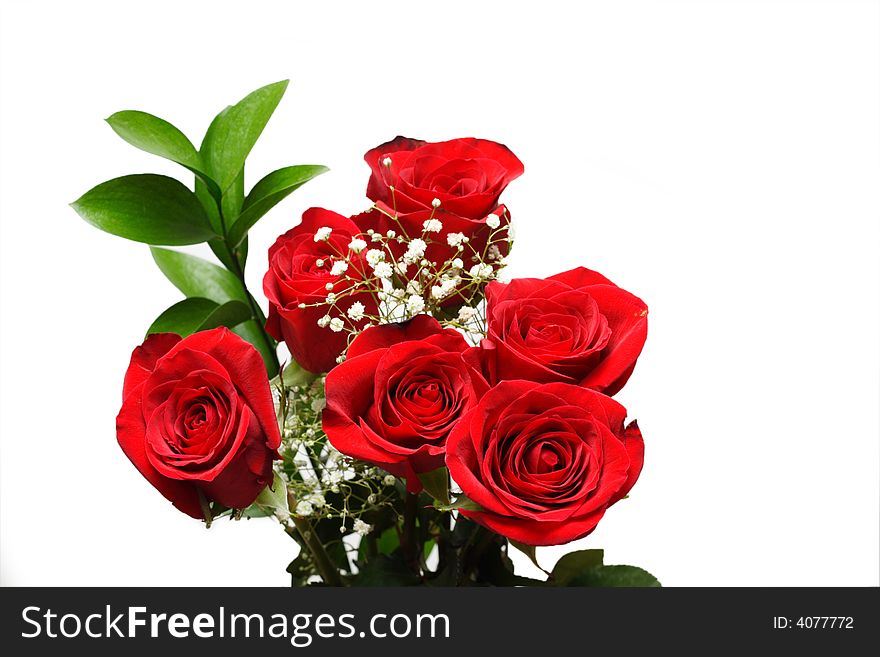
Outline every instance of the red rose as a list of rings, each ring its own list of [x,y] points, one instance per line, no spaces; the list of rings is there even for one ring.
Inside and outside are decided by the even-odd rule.
[[[456,426],[447,441],[447,463],[451,476],[469,498],[482,507],[481,511],[461,510],[464,515],[509,538],[530,545],[553,545],[566,543],[589,534],[596,526],[608,507],[625,496],[636,482],[642,467],[644,447],[641,434],[635,421],[624,428],[626,409],[611,398],[581,387],[562,383],[541,384],[519,380],[502,382],[488,392]]]
[[[372,327],[360,334],[350,346],[347,359],[328,374],[326,381],[326,407],[323,412],[323,428],[331,444],[342,453],[371,463],[407,480],[408,489],[415,493],[422,488],[417,475],[443,466],[446,440],[461,415],[474,405],[487,386],[480,373],[475,351],[469,348],[462,335],[453,329],[443,329],[436,320],[426,315],[419,315],[408,322]]]
[[[644,302],[597,273],[584,268],[577,268],[545,279],[515,279],[508,284],[490,283],[486,288],[487,310],[487,338],[482,345],[491,380],[523,379],[541,382],[559,381],[578,384],[612,396],[623,387],[633,370],[647,335],[647,307]]]
[[[508,184],[523,173],[523,165],[507,147],[491,141],[472,138],[464,138],[435,143],[398,137],[369,151],[364,157],[372,171],[367,190],[367,197],[374,201],[381,201],[402,214],[432,208],[433,199],[439,199],[443,210],[473,220],[482,221],[497,206],[499,197]],[[385,165],[386,158],[391,158],[390,166]]]
[[[180,510],[196,518],[203,518],[199,495],[231,508],[246,508],[272,480],[272,461],[277,458],[280,439],[273,402],[262,359],[255,348],[224,327],[197,333],[183,339],[173,334],[153,334],[134,350],[124,381],[123,404],[117,419],[117,438],[124,452],[145,478]]]
[[[277,239],[269,251],[269,268],[263,279],[263,290],[271,305],[266,328],[274,338],[284,341],[297,363],[305,369],[317,373],[330,370],[346,346],[348,335],[344,332],[334,332],[318,325],[318,320],[328,314],[330,307],[326,305],[314,307],[300,308],[300,304],[324,303],[331,290],[346,308],[356,302],[362,303],[367,314],[375,313],[377,308],[375,301],[369,293],[349,293],[354,284],[350,279],[363,279],[365,265],[361,255],[349,251],[349,242],[361,232],[353,220],[322,208],[311,208],[304,213],[300,224]],[[332,270],[334,263],[344,259],[350,264],[346,272],[333,274]],[[322,228],[332,229],[327,240],[316,240],[316,232]],[[350,327],[361,327],[367,320],[356,322],[344,319]]]

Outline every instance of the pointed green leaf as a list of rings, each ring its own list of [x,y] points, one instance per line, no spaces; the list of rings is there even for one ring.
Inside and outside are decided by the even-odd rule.
[[[199,331],[225,326],[231,328],[250,318],[251,312],[248,306],[239,301],[230,301],[221,305],[211,300],[199,297],[192,297],[183,300],[170,307],[157,318],[148,330],[148,334],[163,332],[170,332],[185,337]]]
[[[272,484],[266,487],[258,496],[251,506],[244,510],[243,515],[247,517],[256,517],[272,515],[278,513],[289,515],[289,509],[286,485],[277,472],[274,475]]]
[[[230,272],[203,259],[182,252],[153,247],[151,251],[156,264],[169,280],[187,297],[203,297],[220,304],[235,300],[247,303],[248,299],[241,282]]]
[[[508,538],[508,543],[513,547],[527,556],[534,565],[543,571],[543,569],[537,561],[536,552],[536,547],[532,545],[528,545]]]
[[[442,467],[430,472],[418,474],[419,479],[427,493],[442,505],[450,505],[449,490],[449,473],[446,467]]]
[[[243,168],[247,157],[281,99],[289,82],[285,80],[261,88],[251,93],[235,105],[227,108],[216,117],[209,128],[202,145],[201,154],[210,174],[217,182],[224,193],[235,180]]]
[[[483,511],[483,507],[478,504],[466,496],[462,494],[457,496],[455,500],[448,504],[444,504],[438,501],[435,501],[434,508],[440,511],[465,510],[474,511]]]
[[[132,145],[144,151],[167,159],[182,165],[201,178],[209,191],[216,198],[220,198],[219,186],[209,176],[199,154],[188,138],[177,128],[165,120],[145,112],[129,110],[114,113],[106,120],[114,131],[123,139]]]
[[[235,245],[239,244],[253,225],[271,209],[300,186],[330,169],[320,165],[298,165],[283,168],[270,173],[258,182],[251,190],[244,201],[241,212],[229,231],[230,244]]]
[[[81,217],[101,230],[132,240],[149,244],[172,245],[185,245],[203,242],[215,236],[205,211],[194,194],[181,183],[173,178],[154,174],[137,174],[118,178],[102,183],[89,191],[71,205]]]
[[[556,585],[565,586],[574,578],[578,576],[582,573],[590,569],[603,566],[604,551],[600,549],[593,549],[591,550],[582,550],[569,553],[561,557],[553,568],[550,578]]]
[[[660,582],[652,575],[643,569],[637,567],[624,565],[615,565],[593,568],[585,571],[568,581],[567,586],[596,587],[661,587]]]

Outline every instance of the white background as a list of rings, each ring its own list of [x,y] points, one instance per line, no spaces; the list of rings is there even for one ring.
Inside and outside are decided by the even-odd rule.
[[[198,143],[213,114],[263,84],[290,77],[290,88],[249,161],[248,186],[275,167],[322,162],[333,169],[277,207],[253,230],[248,282],[259,298],[268,245],[312,204],[351,214],[366,206],[364,151],[398,134],[433,140],[472,135],[504,142],[525,162],[526,173],[504,194],[519,231],[512,274],[541,276],[585,264],[644,298],[651,308],[649,341],[633,377],[619,398],[640,421],[647,447],[646,467],[630,499],[617,504],[582,546],[605,547],[607,563],[641,564],[668,585],[878,585],[880,242],[880,13],[877,2],[465,2],[423,3],[153,2],[138,7],[118,2],[4,2],[0,16],[0,201],[2,297],[0,376],[0,583],[8,585],[286,585],[293,544],[272,521],[223,522],[211,529],[177,512],[136,473],[117,446],[113,429],[129,354],[155,315],[181,297],[152,264],[147,248],[94,230],[66,205],[98,182],[124,174],[153,171],[179,176],[177,166],[136,150],[118,139],[101,119],[120,109],[141,109],[167,118]],[[547,548],[538,553],[546,567],[568,548]]]

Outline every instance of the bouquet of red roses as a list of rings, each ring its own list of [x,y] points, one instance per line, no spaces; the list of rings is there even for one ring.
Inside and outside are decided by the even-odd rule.
[[[139,472],[179,510],[209,525],[220,517],[274,517],[301,548],[288,569],[294,585],[401,585],[658,586],[656,579],[638,567],[602,565],[602,550],[581,550],[565,555],[543,581],[515,575],[508,550],[521,549],[536,563],[535,546],[564,544],[590,534],[610,507],[628,495],[643,468],[643,440],[636,422],[626,423],[627,410],[613,399],[632,373],[647,335],[647,306],[594,270],[579,268],[546,278],[503,279],[513,242],[510,212],[499,198],[508,184],[523,173],[523,163],[506,147],[489,140],[467,138],[435,143],[400,137],[367,152],[369,210],[352,217],[313,207],[270,248],[262,287],[269,304],[267,316],[245,285],[249,230],[277,203],[327,168],[311,165],[289,166],[268,174],[244,193],[244,162],[285,91],[286,81],[263,87],[216,115],[198,149],[172,124],[144,112],[122,111],[107,121],[130,144],[183,165],[195,176],[193,189],[172,178],[150,174],[123,176],[96,186],[72,205],[87,222],[116,235],[149,244],[157,266],[186,297],[160,314],[131,356],[117,422],[118,443]],[[158,246],[187,245],[206,242],[220,264]]]

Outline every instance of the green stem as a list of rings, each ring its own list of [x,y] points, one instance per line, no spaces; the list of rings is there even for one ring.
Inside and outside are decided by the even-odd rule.
[[[416,520],[418,513],[418,495],[407,492],[405,499],[403,529],[400,540],[401,548],[405,560],[410,567],[414,572],[418,572],[418,545],[416,539]]]
[[[344,586],[341,576],[308,521],[303,518],[293,515],[292,517],[296,530],[305,546],[311,554],[319,574],[324,582],[329,586],[340,587]],[[291,508],[295,508],[295,501],[289,494],[288,499]]]

